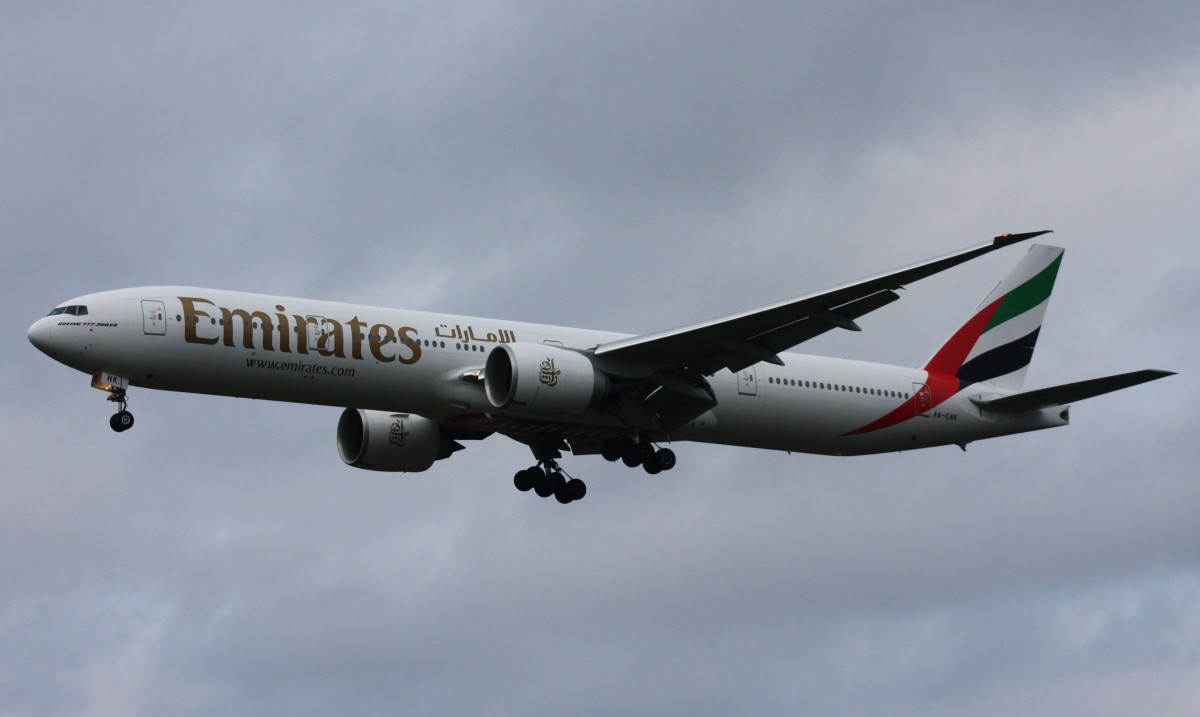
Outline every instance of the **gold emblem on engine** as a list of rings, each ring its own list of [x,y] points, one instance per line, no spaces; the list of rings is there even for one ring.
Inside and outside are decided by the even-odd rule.
[[[539,378],[540,382],[550,387],[554,387],[557,383],[561,370],[556,370],[553,358],[548,358],[541,362]]]
[[[389,436],[389,441],[398,447],[404,447],[410,434],[405,428],[403,419],[396,419],[391,426]]]

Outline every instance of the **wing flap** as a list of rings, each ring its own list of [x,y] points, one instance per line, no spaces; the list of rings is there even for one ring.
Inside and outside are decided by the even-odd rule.
[[[899,299],[900,295],[889,289],[835,307],[831,310],[820,310],[807,317],[751,338],[737,346],[740,350],[733,353],[728,345],[723,347],[728,350],[713,353],[694,363],[691,368],[708,376],[725,367],[735,373],[755,363],[762,361],[782,366],[782,361],[776,354],[836,328],[860,330],[853,320]],[[747,350],[747,345],[752,346],[754,350]]]
[[[1169,376],[1176,372],[1158,370],[1143,370],[1060,385],[992,399],[971,398],[971,402],[983,410],[1004,413],[1029,411],[1065,405]]]

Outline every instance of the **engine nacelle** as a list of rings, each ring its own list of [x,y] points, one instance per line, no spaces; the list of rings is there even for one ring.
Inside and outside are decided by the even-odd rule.
[[[518,413],[541,415],[578,414],[603,397],[607,389],[607,378],[594,367],[590,359],[583,354],[563,348],[544,344],[517,343],[498,345],[489,354],[485,366],[484,381],[487,398],[493,408]]]
[[[337,447],[340,456],[345,463],[353,467],[371,470],[398,472],[418,472],[428,470],[436,460],[449,456],[452,451],[452,440],[447,431],[435,421],[418,415],[347,408],[340,417],[337,429]]]

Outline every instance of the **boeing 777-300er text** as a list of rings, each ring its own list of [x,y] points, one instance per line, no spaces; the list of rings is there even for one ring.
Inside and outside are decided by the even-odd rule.
[[[116,432],[132,427],[126,394],[129,386],[344,407],[335,432],[338,453],[352,467],[383,471],[423,471],[463,448],[462,442],[500,433],[530,446],[537,464],[515,474],[516,487],[567,503],[584,497],[586,484],[565,474],[558,463],[564,452],[602,455],[654,474],[674,467],[676,456],[663,442],[695,441],[818,454],[859,455],[950,445],[1068,424],[1069,403],[1171,375],[1168,371],[1144,370],[1029,391],[1021,390],[1064,250],[1035,244],[973,314],[920,369],[784,352],[831,329],[858,331],[857,319],[898,299],[898,289],[974,258],[1048,232],[1002,235],[987,243],[831,289],[680,328],[637,336],[544,325],[185,287],[145,287],[95,293],[66,302],[32,325],[27,335],[38,350],[88,375],[120,408],[109,422]]]

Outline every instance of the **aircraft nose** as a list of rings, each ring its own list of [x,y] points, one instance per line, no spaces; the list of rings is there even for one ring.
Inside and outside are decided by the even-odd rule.
[[[43,317],[30,326],[27,335],[30,342],[37,348],[43,352],[49,354],[51,353],[51,331],[50,322],[47,318]]]

